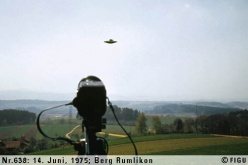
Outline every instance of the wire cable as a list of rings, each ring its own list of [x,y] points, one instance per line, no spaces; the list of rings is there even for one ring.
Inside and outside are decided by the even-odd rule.
[[[36,124],[39,131],[42,135],[50,139],[55,141],[56,140],[63,140],[69,143],[69,144],[74,145],[75,143],[75,142],[67,138],[59,137],[57,138],[51,137],[45,134],[42,130],[40,124],[40,116],[41,116],[43,112],[57,108],[64,106],[71,105],[73,104],[71,103],[66,103],[68,104],[64,104],[49,108],[42,110],[39,114],[37,118],[37,120]]]
[[[124,128],[119,121],[115,113],[113,106],[108,97],[107,98],[109,107],[110,107],[113,113],[116,120],[119,125],[123,130],[126,134],[132,143],[135,151],[135,155],[138,156],[138,152],[135,144],[131,137]]]

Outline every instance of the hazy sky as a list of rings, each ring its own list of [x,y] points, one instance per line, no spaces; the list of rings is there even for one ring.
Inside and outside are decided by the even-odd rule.
[[[193,100],[197,99],[216,100],[237,100],[248,101],[248,0],[207,0],[203,1],[195,0],[117,0],[8,0],[0,0],[0,91],[9,90],[25,90],[30,91],[64,93],[76,92],[77,85],[81,78],[91,75],[98,76],[105,84],[108,94],[112,99],[147,100]],[[111,38],[119,42],[111,45],[102,42]]]

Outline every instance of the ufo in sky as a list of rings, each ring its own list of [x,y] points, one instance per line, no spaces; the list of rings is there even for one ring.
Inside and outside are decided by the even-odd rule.
[[[114,39],[109,39],[108,41],[104,41],[105,43],[112,44],[118,42],[113,40]]]

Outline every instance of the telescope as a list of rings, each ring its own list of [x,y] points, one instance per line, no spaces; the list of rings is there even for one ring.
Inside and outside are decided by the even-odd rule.
[[[97,137],[96,134],[97,132],[101,132],[102,128],[105,128],[106,120],[103,120],[102,118],[106,111],[107,106],[106,103],[106,90],[104,85],[100,79],[94,76],[89,76],[84,78],[79,82],[77,96],[73,100],[72,104],[76,107],[79,115],[83,118],[82,125],[82,131],[83,129],[85,139],[81,140],[81,143],[74,147],[78,151],[81,156],[81,154],[94,155],[106,155],[106,140],[102,138]]]
[[[101,131],[106,128],[106,121],[103,117],[107,109],[107,103],[112,111],[115,118],[117,122],[126,134],[131,141],[134,147],[135,151],[135,155],[138,155],[136,147],[131,137],[127,132],[122,126],[118,120],[116,115],[112,104],[107,96],[107,92],[103,83],[98,77],[93,76],[89,76],[84,78],[79,82],[76,96],[71,103],[61,105],[46,109],[40,112],[37,118],[37,127],[40,133],[44,136],[50,139],[55,140],[63,140],[73,145],[75,150],[78,151],[78,155],[107,155],[108,151],[108,144],[105,138],[95,136],[96,133]],[[78,113],[82,118],[82,131],[84,134],[84,138],[79,140],[78,142],[73,141],[67,138],[61,137],[54,138],[47,135],[43,132],[40,126],[40,117],[43,112],[63,106],[67,106],[68,105],[73,105],[77,109]]]
[[[106,90],[104,85],[100,79],[94,76],[89,76],[85,78],[84,78],[79,82],[77,95],[73,100],[72,104],[77,108],[78,112],[78,114],[82,117],[84,122],[83,123],[88,130],[97,132],[101,132],[101,129],[105,127],[102,124],[103,120],[102,119],[103,115],[105,114],[107,105],[106,104]]]

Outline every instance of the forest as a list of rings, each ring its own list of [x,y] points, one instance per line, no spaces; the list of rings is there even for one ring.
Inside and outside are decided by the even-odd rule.
[[[135,125],[137,119],[140,114],[141,113],[137,110],[134,110],[130,108],[122,108],[115,105],[114,104],[114,109],[117,117],[120,122],[122,123],[120,124],[127,125]],[[108,107],[107,106],[107,110],[104,116],[103,117],[107,119],[107,123],[110,124],[117,124],[117,123],[114,117],[112,110]]]
[[[0,126],[14,125],[23,124],[31,124],[35,123],[36,115],[35,113],[30,112],[22,110],[8,109],[4,110],[1,110],[0,113]]]
[[[193,118],[191,117],[182,119],[178,117],[178,118],[175,119],[173,123],[169,124],[162,124],[158,116],[154,116],[152,120],[153,125],[153,129],[154,129],[156,133],[162,134],[167,133],[191,133],[212,134],[237,135],[238,136],[248,136],[248,111],[246,110],[240,110],[242,111],[237,111],[223,114],[203,115],[195,117],[197,118]]]
[[[36,114],[25,110],[7,109],[0,111],[0,126],[14,125],[23,124],[31,124],[35,123],[36,118]],[[121,108],[117,106],[114,106],[115,112],[120,122],[124,125],[134,125],[138,116],[140,115],[140,112],[138,110],[134,110],[129,108]],[[107,106],[107,110],[104,116],[102,117],[107,119],[108,124],[117,124],[114,118],[114,116],[112,110],[108,107]]]
[[[242,110],[244,111],[239,111],[231,112],[227,115],[223,114],[219,114],[207,116],[201,116],[197,118],[196,123],[199,127],[200,128],[198,128],[201,133],[216,134],[236,135],[239,136],[248,136],[248,111],[246,110]]]
[[[188,104],[178,104],[168,103],[170,104],[159,105],[154,107],[153,110],[147,111],[146,112],[146,113],[151,114],[157,114],[176,115],[197,115],[210,115],[217,114],[228,113],[241,110],[240,108],[228,107],[220,107],[200,105]]]

